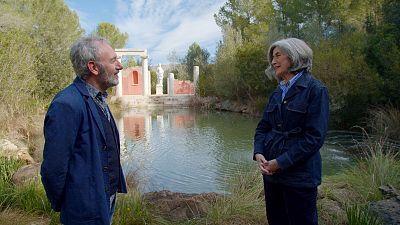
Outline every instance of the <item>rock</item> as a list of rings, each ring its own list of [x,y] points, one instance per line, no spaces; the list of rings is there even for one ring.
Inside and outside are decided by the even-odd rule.
[[[12,182],[17,185],[22,185],[30,181],[37,181],[39,178],[40,164],[38,163],[34,163],[36,164],[32,164],[26,165],[22,167],[15,172],[12,177]]]
[[[176,193],[168,191],[163,191],[159,192],[152,192],[144,194],[144,199],[152,205],[163,215],[173,219],[180,220],[185,220],[190,219],[201,216],[205,214],[207,209],[208,203],[217,201],[216,200],[221,196],[216,193],[189,194],[181,193]]]
[[[322,218],[327,218],[327,221],[331,221],[335,220],[338,224],[346,224],[347,222],[346,217],[347,219],[346,212],[341,206],[340,203],[331,199],[328,198],[318,199],[318,206],[319,212],[317,213],[321,214]]]
[[[370,203],[369,205],[369,209],[373,212],[382,220],[383,224],[388,225],[396,225],[400,224],[400,202],[396,197],[392,197],[394,198],[382,200],[377,202]]]
[[[31,164],[35,163],[34,159],[30,156],[28,147],[27,147],[21,143],[18,143],[18,146],[10,141],[5,139],[1,139],[0,142],[0,156],[5,156],[3,157],[17,159],[24,161],[27,164]]]
[[[400,191],[399,191],[391,185],[389,183],[388,185],[379,187],[379,189],[386,199],[394,197],[400,196]]]
[[[18,151],[18,147],[10,141],[5,139],[0,139],[0,148],[2,152],[2,154],[10,154]]]

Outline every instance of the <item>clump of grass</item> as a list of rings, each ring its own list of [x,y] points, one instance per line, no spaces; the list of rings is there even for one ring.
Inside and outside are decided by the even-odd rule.
[[[116,211],[113,217],[113,224],[128,225],[135,225],[156,224],[162,224],[162,219],[154,214],[153,210],[149,208],[148,204],[144,201],[139,191],[135,188],[131,188],[128,194],[122,194],[117,197]]]
[[[365,181],[364,185],[359,185],[359,190],[366,196],[368,201],[381,199],[381,195],[379,192],[378,188],[383,185],[391,184],[397,187],[400,187],[400,162],[398,157],[399,155],[398,147],[389,141],[386,137],[373,138],[367,137],[362,144],[362,148],[364,155],[359,161],[357,168],[352,173],[354,178],[358,177]]]
[[[29,213],[42,213],[48,214],[52,211],[49,203],[46,197],[44,189],[40,182],[37,181],[33,181],[20,186],[15,186],[11,181],[11,177],[24,163],[18,160],[1,157],[0,160],[0,209],[12,208],[22,210]]]
[[[216,200],[216,202],[209,205],[209,210],[206,216],[198,220],[196,224],[208,224],[231,225],[235,224],[239,225],[250,224],[265,224],[266,219],[265,212],[265,208],[263,192],[263,186],[262,177],[256,168],[247,169],[241,168],[237,174],[232,175],[232,180],[228,181],[228,183],[230,194],[222,198]]]
[[[366,205],[368,202],[382,200],[383,197],[379,190],[380,185],[381,186],[390,184],[396,188],[400,188],[400,165],[398,147],[394,144],[384,137],[370,137],[366,134],[366,138],[360,143],[358,143],[360,150],[359,158],[354,166],[346,169],[340,174],[325,178],[324,184],[328,184],[331,189],[333,197],[329,195],[329,190],[324,190],[326,196],[334,201],[339,203],[339,207],[346,210],[347,220],[362,221],[369,217],[364,210],[354,205]],[[369,224],[367,223],[358,223],[356,222],[352,224]]]
[[[366,138],[361,146],[363,154],[358,161],[355,167],[347,169],[340,175],[333,178],[336,181],[348,183],[350,187],[360,200],[360,203],[365,203],[369,201],[374,201],[382,199],[382,195],[379,191],[379,186],[390,184],[398,188],[400,185],[400,161],[398,160],[398,156],[396,146],[392,145],[384,138],[372,139],[374,138]]]
[[[0,183],[3,184],[10,183],[12,175],[23,165],[23,162],[19,160],[11,159],[10,159],[6,157],[0,157]]]
[[[386,136],[391,139],[396,140],[400,140],[400,110],[391,105],[383,107],[379,107],[369,110],[369,115],[368,120],[369,126],[375,134],[382,136]]]
[[[359,206],[360,205],[355,205],[346,208],[346,212],[348,221],[348,225],[382,225],[383,223],[374,215],[369,212],[367,208]]]

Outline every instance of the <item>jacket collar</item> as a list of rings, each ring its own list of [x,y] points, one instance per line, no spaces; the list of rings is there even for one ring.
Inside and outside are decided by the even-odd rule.
[[[308,87],[311,80],[311,74],[309,73],[310,72],[304,71],[302,75],[298,78],[296,82],[289,90],[285,96],[284,100],[291,97],[302,90],[303,89]],[[281,101],[281,96],[282,92],[279,86],[275,89],[275,90],[273,94],[275,101],[275,102],[280,103]]]
[[[78,90],[83,96],[84,99],[87,104],[96,123],[101,133],[104,140],[105,142],[105,133],[101,119],[94,101],[90,95],[88,91],[85,83],[77,76],[74,81],[73,83]]]
[[[90,95],[86,87],[86,85],[82,80],[82,79],[77,76],[74,80],[73,83],[76,86],[78,90],[82,95],[86,97],[90,97]]]
[[[306,71],[304,71],[302,75],[301,75],[293,86],[288,90],[287,94],[286,94],[284,99],[287,99],[291,97],[299,92],[303,89],[308,87],[311,80],[311,75]]]

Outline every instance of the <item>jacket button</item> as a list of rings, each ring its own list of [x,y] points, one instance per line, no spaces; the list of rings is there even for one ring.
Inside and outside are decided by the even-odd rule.
[[[107,145],[104,145],[103,148],[103,150],[107,150]]]
[[[286,104],[288,102],[286,100],[282,103]]]

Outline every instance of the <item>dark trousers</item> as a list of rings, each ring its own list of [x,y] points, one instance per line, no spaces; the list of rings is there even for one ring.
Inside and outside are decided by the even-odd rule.
[[[271,225],[317,225],[318,222],[316,202],[317,196],[317,187],[313,188],[302,188],[290,187],[279,184],[275,184],[267,182],[266,183],[264,178],[264,186],[266,207],[268,224]]]

